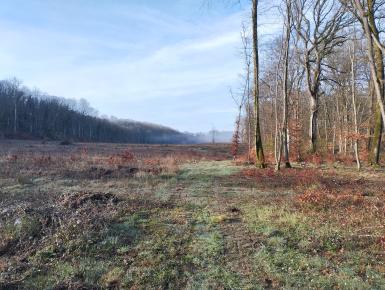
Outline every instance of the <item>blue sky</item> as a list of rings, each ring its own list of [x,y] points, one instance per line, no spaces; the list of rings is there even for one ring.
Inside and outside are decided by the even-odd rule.
[[[18,77],[26,85],[60,97],[87,99],[101,114],[167,125],[182,131],[196,132],[209,130],[213,127],[222,130],[232,130],[236,111],[233,101],[229,95],[229,87],[238,88],[240,83],[239,75],[242,71],[240,32],[241,23],[248,20],[249,9],[247,0],[239,6],[223,3],[214,4],[209,7],[202,5],[205,0],[2,0],[0,6],[0,78]],[[274,20],[261,29],[263,33],[272,33],[279,28],[279,20]]]

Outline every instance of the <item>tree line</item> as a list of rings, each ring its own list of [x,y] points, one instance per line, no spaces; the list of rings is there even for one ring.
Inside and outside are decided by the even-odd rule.
[[[125,120],[101,118],[97,116],[97,112],[84,100],[77,101],[52,96],[33,90],[21,86],[21,82],[16,79],[0,81],[0,138],[44,139],[53,140],[62,140],[88,142],[142,143],[155,143],[159,144],[168,143],[178,144],[183,143],[195,143],[194,136],[181,133],[175,130],[166,127],[150,124]]]
[[[287,167],[291,167],[291,161],[301,161],[308,154],[354,156],[359,169],[364,158],[373,166],[379,166],[382,147],[383,130],[385,123],[384,94],[384,61],[385,43],[382,37],[385,11],[385,1],[371,0],[281,0],[278,10],[283,24],[282,33],[268,44],[268,48],[262,55],[258,45],[259,35],[258,30],[259,0],[252,0],[252,18],[250,29],[243,25],[242,34],[244,68],[242,90],[236,97],[240,113],[237,118],[233,142],[238,142],[241,137],[249,147],[249,158],[253,158],[258,167],[263,168],[266,164],[264,150],[269,149],[275,159],[276,169],[280,169],[282,163]],[[264,56],[261,62],[260,55]]]

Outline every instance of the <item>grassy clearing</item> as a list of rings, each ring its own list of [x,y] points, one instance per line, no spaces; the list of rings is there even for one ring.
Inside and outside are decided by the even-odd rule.
[[[255,268],[255,273],[259,273],[261,279],[267,279],[274,287],[286,287],[324,289],[338,288],[351,289],[360,289],[381,288],[384,284],[383,272],[374,270],[376,265],[372,264],[377,258],[367,249],[361,248],[358,244],[349,243],[350,232],[335,224],[323,223],[313,217],[305,216],[300,213],[293,212],[289,209],[271,206],[256,209],[249,207],[245,208],[247,222],[250,229],[260,236],[258,249],[255,254],[253,263]],[[379,260],[374,264],[382,265]]]
[[[385,284],[384,236],[385,226],[383,221],[384,195],[381,189],[381,172],[353,175],[346,169],[341,175],[328,169],[290,170],[277,174],[269,170],[254,172],[251,168],[225,161],[195,160],[196,156],[171,161],[169,157],[125,163],[111,164],[107,155],[94,155],[82,160],[79,168],[73,163],[64,164],[51,163],[38,176],[33,168],[25,169],[22,175],[33,182],[17,182],[17,178],[10,173],[1,175],[0,232],[0,288],[11,289],[256,289],[273,288],[296,289],[382,289]],[[1,161],[4,169],[27,168],[24,163],[28,158],[9,161],[5,158]],[[110,174],[95,179],[95,170],[87,171],[87,166],[101,168]],[[69,176],[68,171],[75,172],[80,168],[92,176]],[[121,172],[121,167],[139,168],[133,173]],[[204,149],[198,148],[201,155]]]

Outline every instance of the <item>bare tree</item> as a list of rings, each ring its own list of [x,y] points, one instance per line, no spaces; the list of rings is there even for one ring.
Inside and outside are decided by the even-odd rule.
[[[240,136],[242,111],[244,104],[247,99],[247,82],[244,87],[243,92],[239,99],[238,98],[238,97],[234,95],[234,94],[231,88],[230,90],[230,94],[233,100],[237,107],[238,111],[238,112],[235,123],[235,128],[233,133],[232,146],[231,152],[234,160],[237,158],[239,151]]]
[[[254,111],[255,119],[254,117],[255,129],[255,144],[256,162],[256,166],[260,168],[264,168],[266,167],[264,154],[262,141],[262,137],[260,127],[260,114],[259,91],[259,59],[258,36],[258,0],[252,0],[252,18],[253,40],[253,52],[254,74],[254,86],[253,90],[254,98]]]
[[[324,59],[334,51],[334,48],[340,45],[345,41],[345,37],[340,34],[341,29],[347,24],[347,21],[344,6],[333,0],[298,0],[293,2],[292,8],[293,20],[297,35],[300,41],[301,47],[298,47],[299,52],[302,56],[302,63],[305,69],[307,89],[310,97],[310,109],[311,113],[310,118],[309,136],[310,140],[310,152],[317,152],[317,141],[319,101],[323,69],[324,63]]]
[[[20,100],[22,96],[22,93],[20,89],[21,83],[21,81],[16,78],[13,78],[9,80],[9,88],[14,99],[13,116],[13,126],[14,124],[13,130],[13,134],[16,136],[18,129],[18,107]]]
[[[284,136],[284,124],[282,127],[279,116],[279,112],[278,102],[279,94],[280,72],[280,68],[282,60],[282,56],[284,48],[280,46],[279,51],[279,57],[276,65],[275,74],[275,91],[274,106],[275,128],[274,148],[275,164],[275,170],[279,172],[281,165],[282,152],[284,140],[283,134]],[[280,44],[283,44],[282,40]],[[284,123],[284,119],[282,123]]]
[[[380,34],[376,20],[376,13],[382,5],[384,5],[383,1],[369,0],[365,1],[355,0],[342,1],[342,3],[346,5],[361,24],[366,38],[368,56],[371,75],[372,77],[377,104],[375,111],[375,117],[374,132],[371,145],[372,145],[370,157],[370,163],[373,165],[379,165],[382,134],[383,128],[385,125],[384,89],[384,68],[383,51],[385,50],[380,40]]]
[[[244,73],[245,74],[243,95],[245,96],[245,101],[244,99],[245,105],[246,114],[247,130],[246,128],[247,133],[248,157],[248,162],[251,162],[252,140],[253,111],[250,99],[251,95],[250,85],[251,73],[251,61],[252,57],[249,50],[250,48],[250,40],[247,34],[247,29],[244,23],[242,25],[241,37],[242,43],[242,52],[244,59],[244,66],[245,64]]]
[[[360,170],[361,168],[361,162],[359,156],[359,149],[358,138],[359,132],[357,111],[356,92],[356,39],[354,37],[349,48],[350,59],[351,63],[351,87],[352,101],[353,111],[354,129],[355,133],[354,140],[354,151],[357,165],[357,169]],[[354,35],[355,37],[355,32],[354,31]]]
[[[282,130],[283,138],[283,144],[285,167],[287,168],[291,168],[291,165],[289,159],[288,133],[288,103],[289,93],[288,78],[289,62],[290,44],[291,32],[292,28],[291,9],[291,0],[285,0],[284,4],[285,8],[284,15],[285,13],[285,27],[284,58],[284,62],[283,85],[283,126]]]

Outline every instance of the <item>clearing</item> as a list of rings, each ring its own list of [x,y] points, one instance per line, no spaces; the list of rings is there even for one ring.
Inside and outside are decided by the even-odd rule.
[[[81,144],[62,146],[53,143],[43,144],[36,142],[2,142],[0,156],[0,289],[253,289],[276,288],[337,289],[385,289],[385,172],[381,169],[356,172],[353,167],[345,167],[340,164],[316,166],[299,166],[276,173],[272,169],[256,170],[251,166],[231,161],[229,145],[164,146],[93,144]]]

